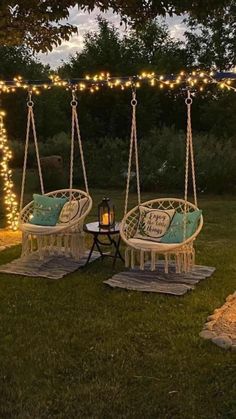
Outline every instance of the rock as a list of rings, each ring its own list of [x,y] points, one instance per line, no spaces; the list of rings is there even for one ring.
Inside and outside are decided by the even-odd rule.
[[[203,338],[204,339],[211,339],[215,338],[216,334],[215,336],[215,333],[209,330],[202,330],[199,334],[199,336]]]
[[[215,319],[218,318],[218,315],[213,315],[215,314],[208,316],[207,319],[208,323],[209,322],[213,320],[217,320]]]
[[[215,320],[213,321],[207,322],[205,326],[206,326],[206,329],[211,330],[212,330],[214,325],[215,325]]]
[[[221,308],[218,308],[214,310],[214,315],[220,314],[218,313],[221,312]]]
[[[215,337],[212,339],[212,342],[216,344],[218,346],[224,349],[229,349],[232,345],[232,341],[229,337],[222,335]]]
[[[229,302],[233,300],[235,298],[233,294],[231,295],[229,295],[226,299],[227,302]]]
[[[0,251],[2,251],[6,249],[6,246],[0,246]]]

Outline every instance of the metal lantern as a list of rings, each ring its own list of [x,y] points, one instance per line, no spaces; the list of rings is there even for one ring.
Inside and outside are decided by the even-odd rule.
[[[99,227],[105,229],[109,229],[109,228],[114,226],[115,222],[115,210],[114,206],[112,202],[109,198],[103,198],[103,199],[99,205],[98,206],[98,213]]]

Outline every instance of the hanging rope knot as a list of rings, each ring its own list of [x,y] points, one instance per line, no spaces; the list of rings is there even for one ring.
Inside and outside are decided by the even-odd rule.
[[[187,98],[185,100],[185,104],[188,106],[192,105],[193,101],[191,97],[191,93],[189,89],[187,92]]]
[[[136,92],[134,89],[132,92],[132,96],[131,105],[134,107],[138,106],[137,105]]]
[[[30,109],[31,108],[34,106],[34,103],[32,99],[32,90],[29,90],[28,93],[28,98],[27,105]]]
[[[76,95],[75,90],[72,90],[72,98],[71,105],[72,107],[76,107],[78,104],[77,98]]]

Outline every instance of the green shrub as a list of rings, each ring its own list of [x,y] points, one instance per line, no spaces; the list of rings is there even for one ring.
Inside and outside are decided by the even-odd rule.
[[[143,190],[165,193],[183,192],[184,186],[185,162],[185,152],[186,132],[178,131],[173,127],[164,127],[160,129],[154,129],[146,136],[139,139],[139,148],[141,179],[141,186]],[[235,192],[236,164],[236,155],[235,138],[217,140],[212,134],[193,134],[196,166],[197,184],[199,192],[216,193]],[[83,143],[88,179],[91,187],[108,188],[125,188],[128,161],[129,145],[129,138],[114,138],[106,137],[96,139],[86,138]],[[63,132],[49,139],[46,143],[40,143],[40,156],[60,155],[63,159],[63,169],[56,169],[44,170],[45,189],[49,190],[67,187],[69,175],[70,143],[70,136]],[[75,147],[74,174],[74,185],[84,187],[78,144],[76,142]],[[22,143],[12,142],[11,145],[14,155],[13,167],[22,167],[24,150]],[[28,160],[28,166],[31,171],[36,170],[35,150],[31,143]],[[131,191],[136,189],[133,167],[132,172]],[[30,190],[33,184],[37,187],[36,179],[31,179]]]

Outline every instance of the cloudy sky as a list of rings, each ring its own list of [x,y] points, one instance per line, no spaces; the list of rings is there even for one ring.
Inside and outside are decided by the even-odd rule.
[[[103,16],[117,27],[120,31],[125,31],[125,27],[120,27],[120,20],[119,16],[114,14],[110,11],[104,14],[101,13],[98,9],[89,14],[78,10],[78,8],[73,8],[70,13],[69,22],[72,24],[77,26],[78,30],[78,34],[71,37],[70,41],[64,42],[58,47],[51,52],[47,54],[39,54],[40,60],[45,64],[50,64],[51,68],[55,68],[60,65],[62,61],[66,61],[70,55],[72,55],[77,51],[81,50],[83,46],[83,37],[87,31],[97,31],[97,25],[96,18],[99,14]],[[172,18],[167,18],[166,23],[168,24],[172,36],[179,39],[183,38],[184,29],[185,29],[184,25],[182,22],[182,18],[176,17]]]

